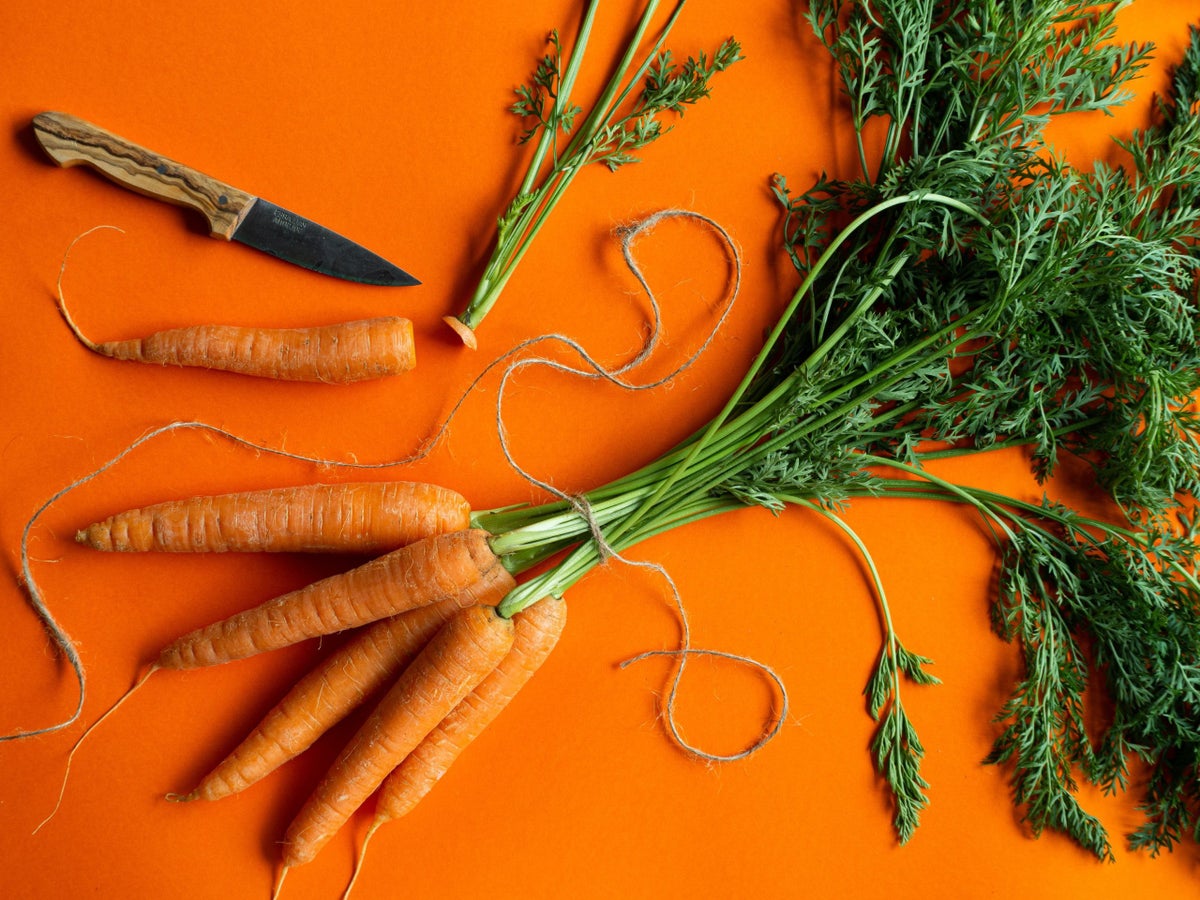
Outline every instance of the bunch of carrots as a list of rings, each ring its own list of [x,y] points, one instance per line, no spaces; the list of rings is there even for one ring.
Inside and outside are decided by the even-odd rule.
[[[244,790],[314,744],[326,732],[365,703],[374,706],[294,820],[285,837],[281,873],[310,860],[369,797],[379,792],[369,837],[382,823],[405,815],[427,794],[468,744],[498,715],[547,658],[566,625],[566,603],[549,597],[510,617],[499,615],[495,605],[516,586],[513,575],[489,545],[489,533],[472,526],[470,505],[455,491],[416,482],[308,485],[169,501],[120,513],[78,531],[77,541],[101,551],[222,552],[232,551],[339,552],[377,554],[370,561],[186,634],[163,649],[123,700],[155,672],[218,665],[352,628],[359,631],[299,680],[243,741],[188,794],[169,796],[176,801],[217,800]]]

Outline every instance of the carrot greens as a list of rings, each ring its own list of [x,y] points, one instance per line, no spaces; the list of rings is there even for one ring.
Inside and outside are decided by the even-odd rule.
[[[475,330],[497,301],[521,259],[580,169],[597,162],[612,171],[639,160],[637,153],[666,133],[665,115],[683,116],[687,108],[710,95],[712,77],[741,59],[739,42],[729,37],[711,56],[701,53],[679,64],[664,44],[687,0],[679,0],[647,51],[643,48],[656,16],[660,0],[649,0],[608,82],[587,113],[571,99],[600,2],[591,0],[585,9],[572,47],[565,51],[557,30],[549,35],[549,51],[538,63],[528,83],[516,89],[517,98],[510,110],[526,123],[519,141],[533,145],[522,182],[498,222],[492,253],[474,292],[462,313],[446,319],[468,346],[475,346]]]
[[[508,595],[499,608],[509,616],[543,595],[559,596],[612,552],[688,522],[741,507],[796,508],[828,516],[865,556],[883,614],[884,640],[866,686],[869,713],[879,722],[870,753],[893,798],[897,836],[909,840],[928,801],[922,746],[900,691],[934,683],[929,660],[901,642],[868,549],[841,514],[852,503],[892,498],[961,504],[974,511],[997,545],[999,572],[991,609],[996,632],[1019,648],[1024,672],[998,715],[991,761],[1010,773],[1014,798],[1033,831],[1060,830],[1102,859],[1114,855],[1107,831],[1077,800],[1081,779],[1120,792],[1142,772],[1144,820],[1129,842],[1154,854],[1200,838],[1200,585],[1196,573],[1200,446],[1197,266],[1200,211],[1200,32],[1196,29],[1149,126],[1119,143],[1126,162],[1075,167],[1054,150],[1045,128],[1052,119],[1114,108],[1151,58],[1152,47],[1116,41],[1117,3],[968,3],[963,0],[813,0],[807,22],[833,59],[857,149],[857,173],[821,175],[802,192],[777,175],[771,185],[782,211],[783,249],[797,269],[798,287],[741,384],[712,422],[636,472],[575,498],[474,514],[512,570],[554,561]],[[1084,460],[1113,511],[1110,518],[1090,516],[1048,498],[1035,503],[939,477],[939,458],[1025,447],[1037,484],[1054,477],[1065,454]],[[1101,727],[1084,712],[1100,693],[1112,710]]]

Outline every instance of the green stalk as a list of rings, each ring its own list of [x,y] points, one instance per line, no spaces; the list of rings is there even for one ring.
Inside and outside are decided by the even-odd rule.
[[[569,142],[563,156],[570,158],[580,153],[582,149],[591,145],[601,128],[605,126],[648,69],[655,56],[661,49],[669,33],[681,12],[686,0],[680,0],[651,51],[647,53],[634,75],[626,80],[626,76],[643,41],[659,4],[659,0],[651,0],[645,8],[632,37],[627,43],[623,56],[583,124]]]
[[[600,0],[591,0],[583,17],[564,72],[555,95],[554,110],[548,126],[543,128],[537,146],[528,166],[523,180],[517,192],[518,196],[528,193],[532,190],[547,153],[557,145],[557,128],[562,115],[569,107],[569,100],[583,60]]]
[[[478,285],[465,310],[458,318],[465,327],[473,331],[497,300],[529,243],[535,237],[540,224],[531,231],[529,222],[531,213],[544,206],[546,191],[553,173],[559,170],[558,155],[555,151],[552,172],[520,218],[511,225],[506,235],[500,240]],[[569,108],[569,100],[583,60],[600,0],[591,0],[582,19],[554,100],[554,110],[542,131],[516,194],[518,198],[532,193],[548,153],[557,146],[559,123],[563,112]]]
[[[580,32],[559,85],[554,112],[542,133],[515,199],[528,198],[518,217],[508,223],[467,306],[451,323],[469,345],[474,341],[473,333],[496,303],[526,252],[578,172],[594,159],[597,139],[645,76],[682,11],[687,0],[679,0],[654,44],[635,69],[635,60],[657,11],[660,0],[649,0],[621,58],[602,92],[581,125],[570,138],[561,154],[557,151],[558,125],[578,73],[599,0],[592,0],[581,23]],[[546,157],[554,149],[553,162],[538,184]]]
[[[581,542],[550,570],[527,580],[510,592],[497,607],[501,615],[510,617],[543,597],[550,596],[559,597],[612,554],[620,554],[632,546],[657,535],[694,522],[741,507],[741,503],[730,499],[702,498],[693,503],[678,506],[671,515],[650,523],[615,540],[605,540],[604,549],[594,540]]]
[[[457,316],[458,321],[469,330],[474,331],[499,299],[520,262],[540,231],[549,215],[580,169],[577,165],[564,170],[558,167],[550,174],[521,215],[512,225],[509,233],[499,245],[465,310]]]
[[[646,509],[681,476],[687,471],[703,448],[719,431],[741,400],[764,366],[804,297],[810,290],[828,262],[859,228],[889,209],[913,202],[927,201],[940,203],[967,213],[985,222],[978,212],[957,199],[934,193],[903,194],[879,203],[860,214],[832,240],[795,292],[739,384],[718,413],[697,440],[675,470],[643,504]],[[810,370],[827,355],[860,315],[871,305],[882,290],[881,286],[867,294],[859,305],[813,352],[800,366],[795,373],[778,386],[757,407],[768,408],[785,396],[793,380]],[[888,271],[888,277],[893,278],[907,259],[902,256]],[[633,527],[645,510],[635,513],[623,523],[621,527]]]

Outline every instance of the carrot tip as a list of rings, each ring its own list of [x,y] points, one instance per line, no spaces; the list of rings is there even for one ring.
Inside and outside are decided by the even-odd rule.
[[[199,792],[194,790],[186,794],[181,794],[173,792],[167,793],[164,798],[170,802],[180,802],[180,803],[193,801],[199,797]]]
[[[444,316],[443,321],[453,329],[458,335],[465,346],[472,350],[477,349],[477,340],[474,332],[470,327],[454,316]]]
[[[289,870],[289,866],[285,865],[281,867],[274,885],[272,896],[272,900],[277,900],[281,893],[285,879]]]

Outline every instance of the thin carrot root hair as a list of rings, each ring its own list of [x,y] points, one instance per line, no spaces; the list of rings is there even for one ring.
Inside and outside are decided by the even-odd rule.
[[[57,283],[57,306],[70,331],[88,350],[108,358],[154,364],[210,369],[278,380],[335,383],[349,383],[397,375],[412,369],[416,361],[412,321],[401,317],[385,316],[304,328],[269,328],[229,325],[199,325],[161,330],[137,339],[98,342],[85,335],[68,311],[63,288],[63,278],[71,250],[83,237],[97,230],[115,226],[97,226],[74,238],[64,255]]]
[[[134,683],[131,687],[114,702],[105,712],[83,731],[74,743],[68,753],[62,780],[57,798],[54,807],[46,817],[33,829],[32,834],[37,834],[56,815],[62,804],[74,757],[85,739],[102,723],[119,709],[149,678],[159,668],[152,664]]]
[[[367,828],[357,854],[351,876],[343,893],[342,900],[348,900],[362,869],[368,847],[372,837],[385,821],[375,818]]]
[[[294,819],[285,836],[283,864],[289,868],[310,861],[392,771],[449,712],[493,670],[512,647],[515,625],[488,606],[471,606],[454,614],[397,680],[345,748]]]
[[[169,500],[115,514],[78,530],[75,540],[96,550],[118,552],[308,552],[383,553],[429,536],[467,529],[470,525],[471,505],[457,492],[437,485],[404,481],[390,482],[368,482],[302,485]]]
[[[281,866],[277,875],[273,887],[271,896],[272,900],[277,900],[281,895],[284,883],[288,870],[288,866]]]
[[[246,789],[312,746],[317,740],[405,668],[446,621],[461,608],[477,604],[495,606],[515,585],[515,579],[501,566],[496,566],[474,585],[455,596],[381,621],[365,628],[297,682],[244,740],[187,795],[170,795],[170,799],[184,801],[199,799],[215,801]]]
[[[455,595],[479,581],[485,573],[502,563],[489,546],[487,533],[480,529],[468,529],[417,541],[346,572],[334,575],[184,635],[161,652],[158,663],[161,668],[182,669],[221,664],[366,624]]]

